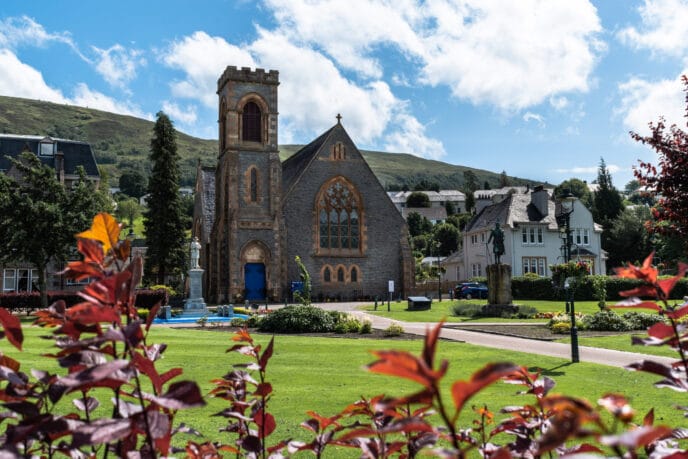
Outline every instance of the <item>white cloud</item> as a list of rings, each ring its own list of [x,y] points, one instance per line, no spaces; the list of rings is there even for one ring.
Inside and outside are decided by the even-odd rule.
[[[98,56],[95,66],[97,72],[111,85],[116,87],[125,88],[127,83],[135,78],[137,66],[145,65],[145,61],[140,50],[127,49],[117,43],[108,49],[101,49],[94,46],[91,48]]]
[[[32,67],[20,61],[14,53],[7,49],[0,49],[0,94],[15,97],[19,97],[44,100],[59,103],[66,103],[67,100],[59,90],[52,88],[45,82],[41,73]]]
[[[688,47],[688,0],[645,0],[643,5],[638,8],[642,23],[640,28],[631,26],[621,30],[617,35],[621,41],[637,49],[646,49],[670,56],[684,57]]]
[[[417,156],[434,159],[440,159],[447,154],[441,141],[426,136],[425,127],[415,118],[405,113],[403,113],[395,117],[395,124],[399,129],[386,136],[386,142],[384,146],[385,151],[410,153]]]
[[[192,105],[188,105],[185,107],[181,107],[175,103],[168,101],[163,101],[162,110],[173,120],[182,124],[191,125],[197,121],[197,114],[196,107]]]
[[[19,46],[26,45],[42,47],[51,42],[56,42],[66,44],[80,57],[87,62],[91,61],[81,53],[68,32],[54,33],[47,32],[43,26],[27,16],[20,17],[10,17],[0,21],[0,47],[15,49]]]
[[[527,122],[532,121],[536,121],[540,126],[544,126],[545,125],[544,118],[539,114],[538,114],[528,111],[523,116],[523,121]]]
[[[104,111],[133,116],[140,118],[151,120],[154,118],[152,114],[143,112],[138,106],[129,102],[118,101],[100,92],[92,90],[84,83],[80,83],[76,85],[74,97],[68,103],[80,106],[97,109]]]
[[[195,99],[200,101],[209,108],[215,108],[217,104],[217,80],[228,64],[240,66],[255,67],[255,62],[249,53],[245,50],[229,43],[220,37],[212,37],[203,31],[198,31],[189,36],[185,37],[180,41],[173,42],[170,47],[161,53],[161,59],[168,66],[180,70],[185,74],[184,79],[171,82],[172,93],[177,97]]]
[[[551,106],[557,110],[562,110],[567,107],[569,106],[569,102],[568,98],[561,96],[557,97],[553,96],[554,97],[550,97],[549,102]]]
[[[561,174],[570,174],[574,175],[579,174],[592,174],[597,175],[599,170],[599,165],[594,166],[580,166],[569,168],[565,168],[555,169],[554,172]],[[611,164],[606,164],[606,167],[609,173],[612,174],[617,173],[623,169],[617,165]]]
[[[596,62],[605,47],[596,37],[602,30],[595,7],[587,0],[576,2],[555,2],[548,0],[459,0],[452,2],[445,0],[401,0],[393,2],[385,0],[342,2],[334,0],[311,1],[301,0],[267,0],[267,6],[272,9],[279,26],[277,31],[295,43],[320,49],[341,66],[368,78],[380,78],[385,69],[375,55],[383,47],[398,50],[413,67],[421,66],[417,79],[428,85],[447,85],[455,97],[477,104],[489,104],[505,111],[520,110],[540,103],[548,98],[563,93],[588,91],[589,78]]]
[[[645,136],[650,133],[648,126],[650,122],[656,123],[662,115],[666,119],[666,125],[676,124],[681,127],[685,127],[685,95],[682,91],[684,87],[680,77],[671,80],[649,81],[639,78],[633,78],[619,85],[619,90],[621,94],[621,105],[616,109],[616,113],[622,116],[624,125],[631,130]]]

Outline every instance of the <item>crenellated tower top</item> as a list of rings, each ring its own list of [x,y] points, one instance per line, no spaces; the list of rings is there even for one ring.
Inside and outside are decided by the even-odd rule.
[[[279,85],[279,72],[275,70],[266,71],[261,68],[256,68],[254,72],[248,67],[241,67],[240,69],[235,66],[228,66],[218,80],[218,94],[227,82],[231,80],[237,82]]]

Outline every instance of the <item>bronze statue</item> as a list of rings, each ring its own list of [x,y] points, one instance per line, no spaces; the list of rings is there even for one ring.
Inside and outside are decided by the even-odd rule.
[[[495,257],[495,263],[500,265],[501,261],[501,256],[505,253],[504,242],[504,234],[503,230],[501,230],[499,222],[495,222],[495,228],[491,230],[489,238],[487,243],[493,242],[493,253]]]

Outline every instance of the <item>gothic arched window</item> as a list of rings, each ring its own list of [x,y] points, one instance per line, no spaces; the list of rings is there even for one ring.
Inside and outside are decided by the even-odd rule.
[[[255,203],[258,199],[258,186],[257,169],[253,167],[250,171],[250,200]]]
[[[262,142],[261,130],[262,114],[259,106],[254,102],[250,101],[244,105],[242,112],[242,141]]]
[[[331,271],[328,265],[324,268],[323,275],[323,281],[326,283],[330,283],[331,281]]]
[[[360,196],[352,184],[342,177],[338,177],[323,185],[316,200],[317,220],[318,252],[322,254],[336,254],[349,255],[361,252],[361,223],[362,209]]]
[[[358,282],[358,269],[354,266],[351,267],[350,277],[350,281],[353,283]]]
[[[345,282],[345,271],[343,267],[339,267],[337,271],[337,281],[341,283]]]

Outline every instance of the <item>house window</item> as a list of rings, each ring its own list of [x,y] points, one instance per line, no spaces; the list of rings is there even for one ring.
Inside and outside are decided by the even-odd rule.
[[[480,234],[480,239],[481,243],[484,243],[485,241],[485,234],[484,232]]]
[[[351,183],[342,177],[338,177],[323,185],[316,201],[318,220],[318,229],[316,233],[319,240],[317,245],[319,253],[336,254],[353,254],[361,251],[361,217],[362,217],[360,196]]]
[[[545,276],[546,262],[546,257],[522,257],[522,264],[523,274],[532,273],[536,274],[540,276]]]
[[[473,245],[477,245],[478,243],[478,236],[477,234],[473,234],[472,236],[471,234],[471,244]]]
[[[43,141],[39,143],[39,155],[42,156],[54,156],[55,145],[53,142],[49,141]]]
[[[478,277],[482,276],[482,268],[480,263],[476,263],[472,264],[472,276],[474,277]]]
[[[522,226],[522,245],[542,245],[544,241],[543,228],[539,226]]]
[[[242,116],[242,137],[243,141],[262,142],[261,129],[262,114],[259,106],[254,102],[250,101],[243,107]]]
[[[36,290],[35,285],[38,281],[38,271],[34,269],[15,269],[11,268],[9,269],[5,269],[3,273],[3,291],[13,292],[30,291]]]
[[[581,245],[589,245],[589,229],[585,229],[577,228],[574,233],[575,237],[575,243],[580,246]]]

